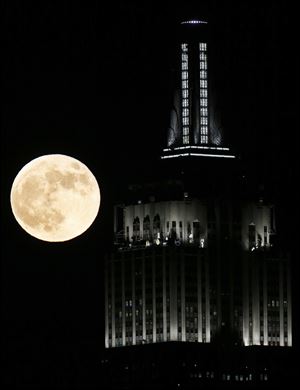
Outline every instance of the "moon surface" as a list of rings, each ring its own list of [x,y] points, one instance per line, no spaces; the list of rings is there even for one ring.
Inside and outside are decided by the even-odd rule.
[[[31,235],[41,240],[53,242],[61,242],[75,238],[87,230],[96,218],[100,205],[100,192],[98,184],[94,176],[88,168],[77,159],[61,154],[51,154],[39,157],[31,161],[22,168],[17,175],[12,185],[10,198],[12,210],[15,218],[22,228]]]

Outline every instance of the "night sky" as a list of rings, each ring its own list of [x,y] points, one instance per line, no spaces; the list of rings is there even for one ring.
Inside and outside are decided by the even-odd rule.
[[[266,4],[259,2],[207,1],[185,2],[176,6],[171,2],[111,2],[110,7],[99,1],[60,1],[24,2],[12,0],[3,5],[3,22],[1,140],[1,247],[2,269],[1,314],[4,326],[2,333],[4,380],[7,385],[24,385],[86,383],[98,383],[96,372],[104,343],[103,302],[103,257],[112,239],[112,205],[123,187],[132,181],[144,180],[158,163],[160,151],[165,145],[172,94],[172,39],[176,27],[182,19],[206,19],[212,27],[214,45],[213,58],[218,88],[218,108],[222,114],[222,124],[231,145],[241,158],[242,163],[257,179],[257,184],[265,183],[273,192],[281,217],[280,229],[288,247],[296,254],[299,213],[298,171],[299,159],[299,120],[297,112],[299,101],[299,65],[296,12],[288,2]],[[65,243],[48,243],[37,240],[24,232],[14,219],[9,204],[10,189],[15,176],[26,163],[39,155],[61,153],[75,157],[87,165],[97,178],[101,189],[102,199],[100,213],[91,228],[80,237]],[[295,266],[295,276],[299,269]]]

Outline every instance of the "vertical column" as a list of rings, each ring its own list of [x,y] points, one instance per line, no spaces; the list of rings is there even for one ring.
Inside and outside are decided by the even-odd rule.
[[[263,270],[263,340],[264,338],[263,343],[266,347],[268,344],[268,309],[267,302],[268,298],[267,289],[267,267],[265,262],[264,261]]]
[[[155,258],[155,254],[153,251],[152,256],[152,297],[153,315],[153,343],[157,342],[156,341],[157,332],[156,327],[156,275]]]
[[[131,262],[132,268],[132,344],[135,345],[136,345],[136,306],[135,287],[135,265],[134,260],[135,262],[134,253],[133,251],[132,254]]]
[[[124,264],[125,260],[123,256],[122,258],[121,269],[121,274],[122,292],[122,345],[125,346],[126,344],[126,324],[125,301],[125,274],[124,270],[125,266]]]
[[[280,259],[279,266],[279,311],[280,339],[280,346],[284,346],[284,316],[283,289],[283,265],[281,260]]]
[[[229,316],[230,326],[233,330],[234,326],[234,305],[235,289],[234,291],[235,282],[234,267],[233,260],[231,260],[235,258],[235,255],[232,250],[232,246],[230,249],[230,253],[231,259],[230,257],[229,271],[230,275],[229,276],[230,280],[229,291]]]
[[[207,44],[202,42],[203,43],[199,43],[199,65],[200,93],[200,144],[208,144],[208,96],[207,73]]]
[[[176,252],[173,252],[169,260],[169,279],[170,287],[169,285],[170,291],[170,340],[173,341],[177,341],[178,339],[178,324],[177,311],[178,313],[177,306],[177,259]]]
[[[228,288],[229,294],[229,323],[231,328],[234,329],[234,302],[235,290],[234,288],[236,279],[236,274],[234,271],[235,265],[236,267],[235,261],[237,254],[235,250],[234,245],[232,245],[232,238],[234,237],[233,228],[234,224],[233,215],[233,206],[231,203],[228,207],[228,208],[229,236],[231,238],[229,248],[228,247],[229,253],[229,263],[228,267],[229,275],[229,280],[230,280]]]
[[[190,121],[189,102],[188,69],[188,44],[184,42],[181,46],[181,88],[182,94],[181,98],[182,98],[181,102],[182,110],[182,141],[183,145],[188,145],[190,142]]]
[[[145,283],[145,253],[143,250],[142,265],[142,338],[143,342],[146,341],[146,302]]]
[[[116,340],[115,323],[115,291],[114,264],[114,260],[112,257],[111,266],[111,296],[112,314],[112,347],[115,347],[116,343],[115,344]]]
[[[210,342],[211,337],[210,320],[210,280],[209,263],[206,258],[205,280],[205,284],[206,288],[205,291],[206,297],[206,305],[205,303],[206,309],[206,341],[207,343]]]
[[[202,288],[201,271],[201,267],[202,257],[201,257],[199,252],[198,251],[197,260],[197,290],[198,310],[198,342],[202,342],[203,341],[202,330]]]
[[[252,261],[252,317],[252,341],[253,345],[260,345],[260,318],[259,303],[260,305],[259,298],[259,266],[255,258],[253,263]]]
[[[249,345],[249,293],[248,272],[248,255],[246,254],[247,257],[243,259],[243,312],[243,337],[244,345],[247,346]]]
[[[163,341],[167,341],[167,314],[166,295],[166,253],[167,252],[163,251],[163,272],[162,278],[163,276]]]
[[[221,228],[220,205],[220,201],[216,200],[214,205],[216,218],[216,238],[217,236],[216,244],[217,248],[216,249],[216,258],[214,261],[216,269],[216,276],[217,280],[214,280],[214,283],[216,283],[217,289],[217,314],[218,312],[217,321],[217,328],[219,329],[221,328],[223,319],[222,318],[222,299],[221,301],[222,293],[222,289],[221,282],[222,276],[221,272],[222,272],[221,249],[221,235],[222,237]]]
[[[287,324],[288,342],[288,346],[292,346],[292,303],[291,284],[290,264],[289,259],[286,261],[287,273]]]
[[[180,257],[181,269],[181,319],[182,337],[182,341],[186,341],[186,318],[185,299],[185,263],[184,253],[182,252]]]
[[[116,238],[117,230],[117,207],[119,206],[114,206],[114,214],[113,212],[114,216],[114,239]]]
[[[108,310],[108,304],[109,306],[108,297],[108,269],[107,271],[108,263],[108,258],[106,255],[105,262],[105,347],[108,348],[109,346],[109,329]]]

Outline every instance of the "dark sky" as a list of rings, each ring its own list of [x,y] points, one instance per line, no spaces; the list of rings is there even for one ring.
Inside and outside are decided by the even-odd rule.
[[[110,7],[99,1],[67,1],[35,2],[7,1],[3,8],[2,94],[1,131],[1,173],[2,285],[1,309],[4,320],[3,355],[7,383],[43,383],[51,372],[66,383],[80,374],[82,379],[89,369],[95,370],[103,342],[103,252],[111,234],[111,206],[116,193],[133,178],[141,177],[155,165],[165,141],[172,95],[172,38],[179,21],[188,18],[206,18],[213,28],[214,61],[220,108],[224,128],[232,145],[260,180],[268,178],[278,191],[278,200],[288,205],[283,211],[299,217],[298,206],[294,211],[293,203],[298,201],[296,183],[298,179],[299,121],[296,115],[299,99],[297,24],[295,9],[287,2],[275,3],[219,1],[184,1],[180,6],[170,2],[112,2]],[[73,156],[86,164],[96,176],[101,187],[102,201],[100,214],[90,229],[77,239],[61,244],[47,244],[28,235],[14,222],[9,203],[10,187],[17,172],[31,159],[47,153],[61,153]],[[296,219],[291,217],[291,241],[295,239]]]

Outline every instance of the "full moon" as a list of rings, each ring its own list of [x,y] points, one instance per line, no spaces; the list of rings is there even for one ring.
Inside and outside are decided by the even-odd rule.
[[[31,235],[41,240],[52,242],[61,242],[75,238],[87,230],[96,218],[100,205],[100,192],[98,184],[94,176],[88,168],[77,159],[61,154],[51,154],[39,157],[31,161],[22,168],[17,175],[12,185],[10,198],[12,210],[15,218],[22,228]]]

